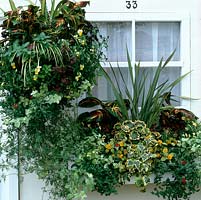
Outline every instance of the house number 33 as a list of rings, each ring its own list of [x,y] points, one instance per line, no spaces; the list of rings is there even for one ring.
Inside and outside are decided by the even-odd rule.
[[[128,9],[132,9],[130,8],[135,9],[136,9],[138,5],[137,2],[138,1],[133,1],[127,0],[126,3],[126,8]]]

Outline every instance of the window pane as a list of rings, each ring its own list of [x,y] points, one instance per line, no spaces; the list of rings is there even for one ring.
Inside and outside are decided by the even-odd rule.
[[[179,77],[181,76],[181,68],[179,67],[168,67],[164,68],[159,78],[159,84],[164,83],[166,81],[168,81],[168,83],[172,83],[174,81]],[[153,67],[144,67],[140,69],[142,75],[142,73],[148,74],[146,85],[146,94],[148,90],[151,83],[152,83],[155,70],[157,69]],[[181,85],[179,82],[174,88],[171,93],[172,95],[172,99],[175,99],[170,103],[175,106],[179,106],[180,104],[180,98],[179,98],[181,95]]]
[[[135,48],[136,52],[136,61],[159,61],[162,57],[165,59],[176,49],[175,55],[174,56],[172,60],[175,61],[179,61],[180,59],[180,23],[178,22],[137,22],[136,24],[135,35],[135,40],[136,44]]]
[[[127,60],[126,49],[127,47],[131,55],[132,35],[131,31],[132,29],[132,23],[130,22],[98,22],[96,23],[95,23],[98,27],[102,36],[108,37],[108,47],[105,53],[105,54],[108,59],[108,61],[115,62],[123,62]]]
[[[93,95],[104,101],[116,100],[115,99],[112,89],[110,85],[104,77],[99,77],[96,88],[95,86],[93,90]],[[160,77],[159,80],[159,84],[164,83],[162,82],[168,81],[168,83],[171,83],[181,75],[181,68],[179,67],[166,67],[162,72]],[[143,67],[141,68],[140,69],[140,75],[141,77],[143,72],[144,73],[148,75],[147,80],[145,84],[145,95],[148,92],[151,82],[152,84],[154,73],[156,69],[155,67]],[[179,96],[181,96],[181,88],[180,90],[181,85],[179,83],[172,91],[172,99],[176,100],[175,101],[171,101],[171,104],[175,106],[179,106],[180,105],[180,101]],[[133,88],[131,84],[128,68],[123,67],[125,68],[121,68],[121,71],[125,80],[126,85],[128,88],[130,93],[132,94],[132,92]],[[119,86],[125,98],[126,98],[125,87],[125,85],[121,78],[120,74],[118,70],[119,69],[114,69],[115,71],[116,76],[118,80]],[[105,69],[110,76],[114,83],[115,84],[116,82],[110,68]],[[139,106],[141,105],[141,101],[140,100]],[[142,96],[140,98],[142,101]]]
[[[97,86],[93,88],[93,95],[104,101],[113,100],[115,100],[115,96],[114,96],[112,88],[110,84],[103,76],[102,76],[98,78],[97,82]],[[125,84],[122,80],[120,73],[118,68],[114,68],[116,79],[117,77],[118,83],[118,84],[124,96],[126,96],[125,93],[125,85],[126,83],[126,87],[128,87],[129,91],[132,91],[131,88],[130,78],[128,68],[126,67],[121,67],[120,69],[122,74],[125,81]],[[105,70],[113,81],[116,87],[117,85],[115,78],[112,72],[111,68],[105,68]]]

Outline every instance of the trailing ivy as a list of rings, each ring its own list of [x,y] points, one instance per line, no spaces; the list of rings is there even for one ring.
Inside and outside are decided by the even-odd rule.
[[[85,10],[86,2],[73,2],[69,0],[61,0],[56,6],[54,0],[51,3],[50,12],[47,8],[47,4],[46,0],[40,0],[40,6],[31,4],[27,6],[16,7],[14,1],[10,0],[11,11],[5,12],[2,24],[0,26],[2,30],[0,44],[0,86],[1,98],[0,102],[3,124],[1,130],[0,154],[2,158],[0,167],[4,173],[7,169],[15,167],[18,170],[19,182],[24,174],[35,172],[45,183],[45,189],[50,195],[50,199],[83,199],[86,195],[86,191],[93,189],[93,177],[83,169],[78,169],[72,165],[86,147],[84,141],[86,135],[90,135],[92,131],[86,132],[75,119],[74,112],[74,100],[82,94],[91,90],[100,67],[99,63],[103,57],[102,49],[106,44],[104,38],[100,37],[98,29],[85,19]],[[5,173],[1,176],[5,178]]]

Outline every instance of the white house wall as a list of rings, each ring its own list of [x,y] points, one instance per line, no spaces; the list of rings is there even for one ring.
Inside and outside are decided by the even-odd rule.
[[[201,117],[201,50],[200,52],[201,46],[201,0],[137,0],[138,7],[134,10],[126,8],[126,0],[91,0],[91,4],[86,8],[87,16],[92,15],[92,13],[102,13],[103,16],[110,12],[119,13],[119,17],[125,13],[136,13],[140,14],[147,13],[166,13],[171,16],[174,13],[181,14],[185,14],[189,21],[189,28],[188,33],[185,33],[190,35],[188,43],[189,43],[189,55],[185,55],[189,58],[189,67],[192,71],[190,78],[191,82],[189,80],[188,84],[190,84],[190,91],[188,95],[190,97],[198,99],[199,100],[192,100],[190,104],[190,108],[197,116]],[[152,195],[148,192],[153,188],[153,185],[149,185],[147,193],[142,193],[137,190],[134,186],[129,184],[129,185],[124,186],[119,189],[119,195],[114,195],[110,197],[105,197],[101,196],[95,192],[89,193],[88,200],[149,200],[160,199]],[[38,181],[34,175],[30,175],[25,177],[24,181],[22,184],[22,200],[42,200],[42,193],[40,189],[42,187],[42,183]],[[0,0],[0,8],[7,10],[9,6],[8,0]],[[192,196],[191,200],[201,200],[201,193],[198,193]],[[23,0],[14,0],[18,5],[23,4],[21,5],[27,4],[27,1]],[[4,197],[8,196],[6,193]],[[3,196],[2,192],[0,196]],[[13,198],[8,200],[14,200]]]

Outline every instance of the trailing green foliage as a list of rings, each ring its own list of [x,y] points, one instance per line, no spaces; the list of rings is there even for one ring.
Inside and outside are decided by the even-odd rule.
[[[61,97],[54,94],[47,96],[46,93],[47,88],[41,88],[41,92],[35,91],[32,95],[32,99],[22,98],[18,107],[12,115],[6,116],[4,118],[4,123],[8,127],[1,130],[1,137],[7,137],[7,140],[2,141],[0,146],[1,152],[4,155],[5,159],[1,161],[1,168],[4,170],[8,168],[18,168],[18,163],[12,161],[17,161],[17,156],[19,156],[22,176],[27,173],[36,173],[39,179],[42,179],[46,184],[46,189],[50,195],[50,199],[66,198],[70,200],[76,197],[79,199],[85,198],[87,191],[93,189],[93,177],[83,169],[72,167],[72,165],[83,151],[89,148],[84,143],[86,135],[90,135],[89,132],[86,133],[77,121],[76,121],[68,114],[72,112],[59,104]],[[20,116],[20,112],[25,107],[25,115]],[[12,116],[18,114],[18,117]]]
[[[190,120],[187,118],[183,119],[186,123],[184,130],[180,130],[179,140],[178,135],[171,129],[167,130],[162,133],[161,144],[161,149],[168,148],[168,154],[172,153],[173,157],[170,163],[163,159],[162,154],[159,157],[163,162],[160,161],[156,163],[153,173],[156,175],[155,180],[157,187],[152,193],[158,196],[169,200],[190,199],[191,195],[200,190],[201,180],[201,153],[200,155],[201,147],[200,143],[201,131],[201,127],[200,123],[195,120]],[[174,139],[176,135],[177,139]]]
[[[91,131],[86,132],[82,127],[75,119],[73,105],[73,100],[86,91],[90,91],[99,68],[99,61],[103,58],[102,49],[106,41],[98,39],[98,29],[85,19],[85,12],[83,8],[84,4],[77,3],[67,0],[61,0],[56,6],[54,0],[52,0],[52,6],[50,12],[47,9],[45,0],[40,0],[41,6],[37,6],[31,3],[28,7],[22,7],[16,8],[14,1],[9,0],[12,11],[4,12],[4,20],[1,25],[2,31],[2,38],[0,41],[0,86],[1,98],[0,102],[3,124],[0,131],[0,156],[3,155],[0,167],[2,171],[15,167],[19,174],[19,178],[27,173],[35,173],[46,183],[45,188],[50,195],[50,199],[82,199],[86,197],[86,191],[93,189],[94,181],[91,174],[72,165],[80,154],[89,147],[84,144],[86,136],[90,135]],[[5,173],[3,173],[1,178],[5,178]]]

